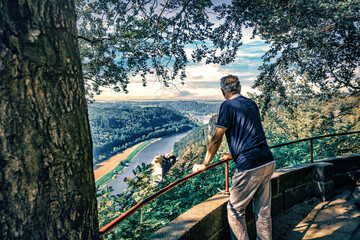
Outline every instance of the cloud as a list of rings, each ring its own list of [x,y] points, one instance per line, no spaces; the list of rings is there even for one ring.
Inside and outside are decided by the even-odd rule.
[[[202,82],[198,81],[200,82],[192,82],[187,84],[191,86],[194,88],[218,88],[220,87],[219,82],[220,81],[210,81],[212,82],[208,81],[200,81]]]
[[[238,76],[242,85],[242,92],[245,96],[247,91],[254,92],[258,91],[250,87],[253,83],[259,73],[258,68],[262,63],[261,56],[268,50],[268,45],[257,37],[256,39],[247,41],[241,46],[234,62],[223,66],[214,64],[194,63],[191,60],[186,68],[187,78],[184,85],[181,85],[179,78],[172,82],[170,87],[164,87],[162,83],[154,76],[147,75],[147,86],[143,88],[142,82],[139,76],[134,77],[130,77],[130,82],[128,85],[129,94],[119,93],[106,89],[101,95],[96,97],[96,99],[105,100],[137,100],[142,99],[147,100],[152,99],[171,100],[182,99],[217,99],[221,100],[222,96],[219,90],[219,81],[221,77],[231,74]],[[195,44],[186,46],[185,51],[187,55],[190,59],[191,53],[195,48]],[[244,37],[249,37],[249,29],[247,29]],[[211,49],[210,41],[204,43]]]
[[[176,94],[173,95],[176,97],[184,97],[193,96],[194,94],[188,91],[181,91]]]
[[[236,57],[237,59],[242,58],[256,58],[258,59],[262,57],[264,53],[265,52],[259,51],[250,52],[242,51],[238,51],[237,54],[238,56]]]

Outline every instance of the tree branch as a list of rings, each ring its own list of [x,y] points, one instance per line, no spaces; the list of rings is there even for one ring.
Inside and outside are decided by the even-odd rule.
[[[162,14],[166,7],[169,0],[166,0],[166,1],[160,13],[159,14],[156,25],[156,31],[154,32],[157,32],[158,25]]]
[[[86,41],[95,44],[93,43],[103,42],[105,40],[109,40],[109,38],[97,39],[96,38],[90,39],[80,35],[77,36],[79,37],[77,38],[82,39]]]
[[[338,78],[336,75],[336,74],[333,70],[333,69],[329,64],[328,62],[327,65],[327,66],[330,72],[337,82],[338,81],[340,83],[342,83],[345,87],[349,87],[355,90],[356,88],[356,90],[360,90],[360,87],[359,86],[355,86],[349,82],[343,80]]]

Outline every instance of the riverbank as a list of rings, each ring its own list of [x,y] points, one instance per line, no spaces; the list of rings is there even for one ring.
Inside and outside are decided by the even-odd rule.
[[[161,139],[162,138],[159,138],[155,139],[151,139],[140,143],[130,148],[129,148],[122,152],[99,164],[97,165],[101,165],[101,166],[94,170],[96,186],[100,187],[106,184],[112,180],[113,176],[118,174],[125,168],[127,163],[131,162],[134,157],[146,147],[152,143],[157,141]]]
[[[120,194],[128,187],[124,180],[126,178],[130,178],[134,177],[133,169],[134,171],[137,166],[141,166],[143,164],[151,164],[151,163],[155,156],[162,154],[164,155],[171,152],[173,148],[174,143],[182,138],[188,134],[191,130],[188,131],[174,134],[164,137],[160,140],[150,144],[145,148],[135,157],[128,163],[126,168],[106,185],[108,187],[112,187],[113,189],[112,195]]]
[[[96,165],[96,169],[94,170],[95,180],[96,181],[98,180],[104,175],[116,167],[121,161],[125,160],[127,156],[141,144],[142,144],[142,142],[138,144],[137,144],[134,146],[125,150],[122,152],[113,156],[109,159]]]

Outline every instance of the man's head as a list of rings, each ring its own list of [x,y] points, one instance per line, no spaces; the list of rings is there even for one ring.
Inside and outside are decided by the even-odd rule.
[[[225,99],[229,99],[232,95],[240,93],[241,89],[241,86],[238,77],[231,75],[227,75],[229,76],[222,77],[220,81],[220,84],[222,92],[225,98]]]

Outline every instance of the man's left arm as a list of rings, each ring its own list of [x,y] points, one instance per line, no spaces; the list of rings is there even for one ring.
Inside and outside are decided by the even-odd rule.
[[[199,171],[204,171],[207,166],[208,166],[215,155],[220,145],[221,145],[222,139],[226,130],[226,128],[218,127],[217,126],[215,134],[210,140],[205,159],[203,164],[195,164],[193,168],[193,170],[194,172]]]

